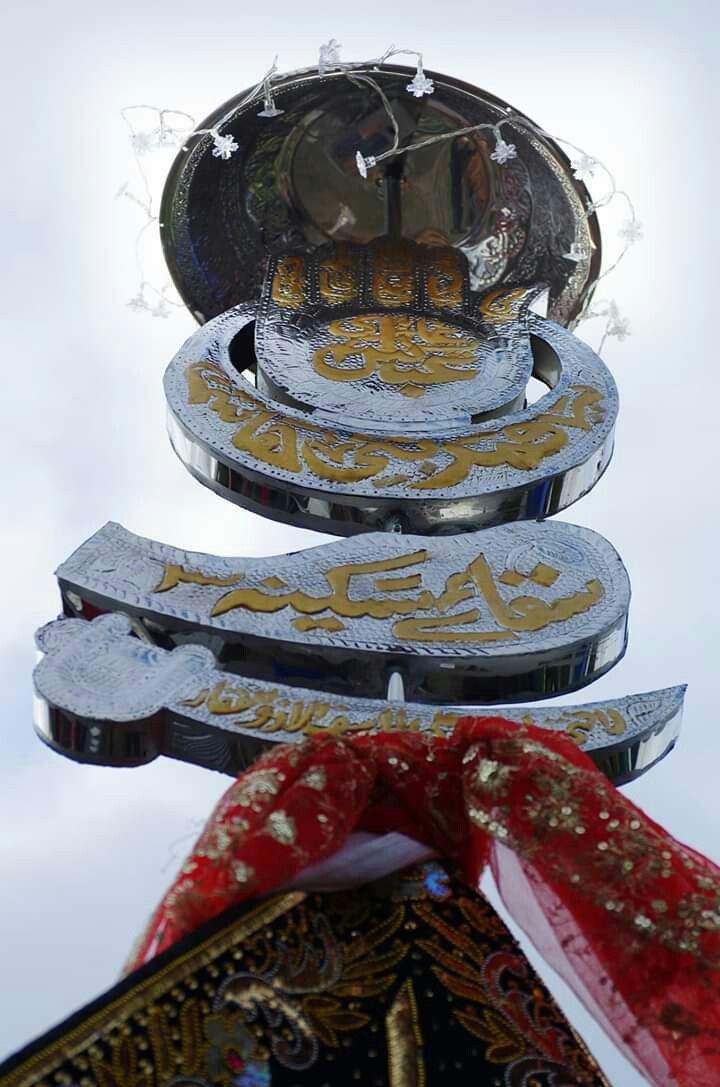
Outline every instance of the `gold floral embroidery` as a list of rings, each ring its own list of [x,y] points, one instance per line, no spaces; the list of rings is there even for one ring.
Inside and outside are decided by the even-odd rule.
[[[99,1087],[147,1087],[147,1079],[143,1070],[139,1066],[138,1052],[128,1037],[120,1036],[113,1041],[109,1061],[101,1061],[94,1057],[90,1057],[90,1064],[97,1083]]]
[[[88,1081],[98,1087],[163,1087],[179,1075],[204,1087],[231,1087],[242,1071],[255,1083],[271,1083],[274,1063],[307,1075],[308,1082],[350,1082],[341,1063],[350,1057],[369,1083],[390,1071],[392,1087],[420,1087],[440,1060],[467,1056],[462,1046],[450,1055],[441,1032],[433,1040],[430,1029],[439,1014],[451,1028],[467,1032],[469,1044],[483,1044],[467,1061],[478,1060],[481,1082],[483,1062],[512,1063],[509,1057],[555,1071],[561,1062],[573,1082],[598,1087],[606,1083],[528,968],[498,917],[482,898],[459,895],[459,886],[433,867],[415,869],[398,881],[399,902],[390,885],[361,893],[316,896],[288,895],[270,900],[231,922],[194,949],[137,983],[102,1010],[76,1023],[3,1079],[3,1087],[43,1087]],[[667,1029],[690,1029],[679,1010],[667,1009]],[[456,996],[465,985],[474,996]]]
[[[163,1082],[160,1070],[172,1067],[189,1077],[201,1077],[207,1057],[207,1043],[203,1036],[202,1022],[207,1010],[199,994],[205,994],[197,978],[224,958],[232,962],[236,949],[263,937],[266,927],[301,904],[305,895],[294,893],[276,897],[260,905],[162,967],[78,1020],[60,1028],[60,1036],[29,1052],[28,1056],[2,1077],[2,1087],[48,1087],[52,1084],[72,1083],[84,1086],[88,1080],[95,1087],[154,1087]]]
[[[565,1062],[577,1077],[577,1083],[602,1083],[589,1055],[570,1030],[560,1023],[557,1010],[551,998],[537,985],[526,988],[517,985],[517,978],[530,978],[527,962],[507,939],[507,933],[501,920],[482,898],[460,896],[456,901],[465,925],[453,927],[426,902],[413,903],[413,911],[434,934],[428,939],[417,940],[417,945],[433,963],[432,970],[446,991],[462,999],[464,1003],[452,1012],[456,1021],[474,1037],[486,1043],[485,1060],[506,1065],[528,1056],[533,1050],[549,1060]],[[494,975],[501,976],[506,971],[513,979],[506,992],[491,980]]]
[[[317,767],[305,773],[300,780],[301,784],[304,784],[313,789],[320,791],[325,790],[327,783],[326,771],[321,767]]]
[[[255,878],[255,873],[252,867],[240,861],[235,861],[232,866],[233,877],[238,884],[245,884],[250,882]]]
[[[237,805],[249,807],[256,811],[261,810],[258,801],[265,797],[273,797],[278,794],[280,787],[277,770],[272,769],[267,770],[258,770],[242,775],[235,788],[227,794],[227,806]]]
[[[425,1087],[426,1080],[423,1056],[423,1042],[412,979],[408,978],[401,986],[386,1017],[386,1026],[390,1079],[390,1087]]]
[[[524,1055],[526,1048],[525,1040],[509,1023],[506,1018],[489,1007],[473,1008],[470,1012],[457,1011],[456,1018],[472,1035],[488,1044],[485,1053],[487,1061],[500,1064],[506,1064],[519,1059]],[[475,993],[475,988],[464,987],[459,995],[466,995],[470,992]]]
[[[296,827],[293,819],[285,812],[281,810],[277,810],[270,814],[266,822],[267,832],[278,842],[285,845],[291,845],[295,843],[296,839]]]
[[[629,950],[638,951],[651,939],[676,951],[690,953],[702,962],[704,969],[718,969],[720,962],[713,959],[701,940],[705,932],[720,932],[720,882],[696,872],[695,858],[678,842],[658,835],[651,826],[638,819],[622,797],[601,775],[563,760],[562,772],[558,772],[559,755],[539,743],[524,738],[522,727],[511,738],[494,742],[495,754],[507,769],[516,761],[519,744],[524,755],[531,755],[534,763],[521,815],[539,830],[535,836],[512,837],[503,821],[503,812],[509,813],[507,790],[511,775],[507,775],[498,789],[491,776],[486,784],[475,775],[475,800],[469,811],[471,819],[493,837],[508,843],[521,856],[530,862],[541,852],[555,879],[582,888],[582,874],[576,870],[573,851],[560,848],[548,851],[546,830],[583,838],[588,829],[580,812],[596,813],[606,830],[594,848],[591,864],[598,877],[594,890],[586,892],[590,900],[611,914],[627,916],[633,929],[623,926],[618,939],[629,940]],[[658,892],[658,881],[672,877],[674,864],[680,863],[698,891],[687,893],[672,909]],[[479,800],[485,793],[488,798],[487,806],[479,806]]]

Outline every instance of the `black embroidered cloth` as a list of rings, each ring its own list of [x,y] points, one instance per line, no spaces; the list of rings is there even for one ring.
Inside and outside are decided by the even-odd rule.
[[[97,1000],[0,1065],[1,1087],[292,1087],[312,1084],[318,1087],[429,1087],[435,1085],[506,1087],[610,1087],[491,906],[433,862],[359,890],[332,894],[287,893],[231,910],[127,977]]]

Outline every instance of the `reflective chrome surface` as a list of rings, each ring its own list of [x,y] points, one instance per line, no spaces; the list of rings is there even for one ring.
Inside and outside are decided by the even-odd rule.
[[[36,701],[35,726],[42,739],[57,751],[80,762],[129,767],[148,762],[160,754],[232,774],[241,772],[272,742],[297,742],[310,735],[354,735],[378,732],[428,731],[437,735],[449,734],[460,716],[488,712],[481,707],[435,709],[396,700],[319,696],[311,690],[267,683],[219,671],[212,653],[194,644],[170,651],[147,646],[131,635],[131,623],[124,615],[104,615],[91,622],[61,619],[38,631],[38,644],[45,654],[35,671]],[[560,707],[494,707],[489,712],[563,733],[595,759],[596,764],[617,784],[636,778],[671,749],[678,734],[685,688],[678,687],[600,702]]]
[[[384,696],[388,674],[399,672],[408,697],[431,702],[468,702],[541,698],[578,689],[614,665],[624,652],[630,593],[627,575],[615,550],[597,533],[561,522],[524,523],[461,536],[430,539],[389,534],[365,535],[284,556],[259,559],[218,557],[188,552],[139,537],[110,522],[80,547],[57,571],[67,613],[92,618],[96,613],[120,610],[141,619],[149,637],[166,648],[187,643],[209,645],[224,668],[243,675],[339,693]]]
[[[256,388],[270,399],[312,414],[313,422],[331,427],[360,428],[367,433],[426,436],[521,410],[534,364],[526,315],[540,288],[515,288],[476,293],[469,288],[469,266],[460,252],[446,247],[428,247],[384,237],[365,246],[325,245],[308,257],[284,255],[272,261],[266,276],[254,326]],[[234,340],[229,347],[235,368],[241,366],[241,352]],[[240,330],[239,339],[247,345],[247,332]]]
[[[191,137],[168,176],[160,216],[166,258],[176,284],[187,305],[201,323],[258,294],[268,256],[291,251],[308,252],[331,240],[367,243],[392,228],[398,235],[418,242],[455,246],[468,257],[477,289],[499,285],[521,286],[543,282],[550,286],[550,316],[560,324],[571,325],[597,277],[601,260],[596,216],[584,216],[590,194],[574,177],[565,153],[526,118],[505,130],[519,155],[502,166],[490,159],[495,144],[489,132],[459,136],[381,164],[363,180],[356,169],[355,154],[376,155],[390,147],[392,131],[377,92],[366,85],[353,85],[343,73],[308,70],[289,74],[273,82],[277,106],[285,112],[271,119],[259,117],[257,101],[241,107],[244,92],[215,110],[199,127],[207,130],[230,114],[220,131],[235,138],[241,149],[227,162],[213,157],[210,136]],[[382,86],[397,114],[402,144],[483,122],[495,123],[510,110],[506,103],[483,90],[434,72],[435,94],[416,100],[405,89],[413,71],[390,64],[366,72]],[[589,255],[576,263],[563,256],[578,241]]]
[[[165,375],[170,437],[176,451],[193,475],[219,494],[268,517],[342,535],[374,530],[428,534],[459,533],[518,519],[543,517],[568,507],[594,485],[610,461],[618,406],[617,389],[609,371],[591,349],[571,334],[535,314],[528,315],[535,374],[551,391],[525,408],[470,426],[428,425],[427,436],[399,437],[390,418],[383,434],[357,432],[338,414],[333,424],[325,414],[317,424],[312,413],[278,403],[255,388],[240,371],[256,363],[243,331],[251,326],[255,311],[250,305],[229,311],[197,331],[176,355]]]

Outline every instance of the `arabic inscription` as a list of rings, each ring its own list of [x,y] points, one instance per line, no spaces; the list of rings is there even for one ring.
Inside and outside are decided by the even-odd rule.
[[[312,357],[313,370],[330,381],[356,381],[378,374],[381,381],[398,389],[401,394],[410,397],[423,397],[426,387],[476,377],[480,364],[480,342],[466,330],[454,327],[439,320],[402,314],[368,314],[334,320],[326,327],[333,341],[315,350]]]
[[[186,370],[189,403],[193,405],[205,404],[226,424],[236,426],[232,439],[234,447],[260,462],[296,475],[308,469],[323,481],[342,483],[369,481],[377,488],[404,483],[410,490],[425,493],[451,488],[463,483],[476,469],[506,467],[525,472],[538,468],[544,461],[565,449],[575,434],[589,432],[604,419],[603,393],[596,387],[580,384],[573,385],[546,410],[535,417],[462,436],[442,440],[414,437],[378,438],[350,432],[335,432],[267,407],[248,392],[234,384],[222,367],[210,362],[194,362]]]
[[[407,642],[486,642],[514,640],[524,633],[535,633],[555,623],[562,623],[593,608],[605,596],[602,582],[596,578],[587,579],[583,588],[566,595],[559,594],[549,602],[527,592],[506,599],[500,587],[517,589],[529,581],[547,591],[560,578],[560,571],[545,563],[538,563],[527,576],[513,569],[503,570],[497,578],[482,551],[462,570],[449,574],[441,593],[434,593],[423,586],[422,568],[429,558],[429,552],[425,549],[368,562],[343,563],[323,571],[329,590],[317,595],[291,586],[278,576],[266,579],[259,587],[238,586],[242,575],[217,578],[187,570],[178,563],[167,563],[154,593],[166,593],[182,583],[230,588],[211,604],[209,615],[214,618],[240,608],[256,614],[272,614],[288,608],[298,617],[291,622],[302,633],[318,629],[334,632],[348,629],[343,620],[361,619],[394,620],[391,634]]]
[[[255,731],[265,736],[280,732],[310,737],[321,734],[335,737],[379,732],[392,733],[424,732],[438,737],[449,734],[466,711],[437,710],[429,722],[401,706],[390,707],[360,720],[353,720],[353,708],[335,700],[320,699],[306,700],[289,698],[273,688],[257,691],[221,680],[211,688],[204,688],[193,697],[183,701],[182,705],[194,709],[204,707],[211,716],[243,715],[243,730]],[[535,717],[531,711],[522,713],[523,722],[542,726],[551,723],[564,723],[563,733],[579,746],[584,746],[596,725],[609,735],[618,737],[627,731],[626,719],[619,710],[609,707],[584,710],[570,709],[556,718],[549,718],[541,712]]]

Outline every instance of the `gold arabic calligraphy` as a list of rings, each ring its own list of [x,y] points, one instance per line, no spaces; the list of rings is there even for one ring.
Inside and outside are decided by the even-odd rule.
[[[485,321],[496,325],[520,320],[537,292],[535,287],[503,287],[489,290],[480,296],[468,294],[465,287],[466,259],[457,249],[441,246],[418,245],[386,239],[378,239],[366,246],[338,243],[329,249],[307,256],[300,254],[282,254],[273,267],[269,279],[271,300],[281,309],[292,310],[322,302],[329,305],[360,303],[364,295],[383,307],[412,306],[424,309],[424,300],[438,311],[461,311],[470,317],[478,311]]]
[[[403,483],[411,490],[423,492],[452,488],[464,482],[474,469],[508,467],[529,472],[565,448],[575,435],[590,431],[604,418],[602,391],[589,385],[573,385],[557,399],[552,408],[520,422],[508,423],[456,438],[441,440],[402,437],[377,439],[367,435],[333,431],[271,409],[234,383],[222,368],[211,362],[195,362],[186,369],[189,404],[206,404],[225,424],[238,424],[232,439],[234,447],[260,462],[296,475],[307,469],[323,481],[350,483],[371,480],[376,489]],[[415,469],[422,478],[397,473],[404,465],[409,472]]]
[[[184,700],[182,706],[198,709],[204,705],[212,716],[253,715],[242,721],[243,728],[268,735],[280,732],[310,736],[319,734],[337,736],[378,732],[394,733],[426,731],[437,736],[449,734],[463,713],[436,710],[429,722],[408,712],[403,706],[387,707],[376,715],[354,720],[352,707],[340,701],[316,699],[308,701],[289,698],[274,688],[259,691],[229,684],[227,680],[221,680],[211,689],[205,688],[192,698]],[[562,731],[579,746],[585,746],[594,727],[598,726],[610,735],[616,736],[626,732],[625,718],[616,708],[567,710],[555,721],[567,723]],[[546,716],[527,713],[522,715],[525,722],[542,725],[549,722]]]
[[[319,596],[290,586],[279,575],[268,578],[258,587],[231,587],[242,578],[217,578],[185,569],[181,564],[167,563],[155,592],[168,592],[181,583],[231,588],[213,603],[209,614],[215,618],[240,608],[256,614],[270,614],[289,608],[299,616],[292,624],[303,633],[316,628],[336,632],[346,628],[343,619],[394,619],[392,635],[413,642],[483,642],[513,639],[524,633],[533,633],[588,611],[604,597],[603,585],[596,577],[587,581],[583,589],[547,602],[534,595],[519,595],[505,601],[497,582],[515,587],[527,581],[546,588],[557,580],[560,572],[540,562],[526,576],[513,570],[503,572],[496,581],[487,559],[481,552],[463,570],[449,575],[439,595],[422,587],[422,574],[413,570],[427,561],[431,554],[424,550],[372,561],[340,564],[323,571],[329,590]],[[372,578],[370,591],[361,588],[357,596],[352,595],[353,579]],[[319,615],[329,611],[327,618],[309,622],[306,617]],[[383,577],[378,575],[394,575],[403,570],[406,575]],[[459,605],[467,605],[458,612],[452,611]]]
[[[608,735],[615,736],[623,734],[626,730],[625,718],[618,710],[612,707],[605,709],[596,708],[592,709],[567,711],[550,720],[560,723],[568,722],[564,730],[565,734],[581,747],[587,740],[588,736],[595,727],[601,727]]]
[[[470,379],[476,376],[479,366],[480,342],[467,331],[438,320],[402,314],[369,314],[332,320],[326,328],[335,341],[316,349],[312,357],[313,370],[321,376],[332,381],[362,380],[376,373],[384,383],[397,387],[400,393],[409,397],[422,397],[426,386]]]
[[[347,303],[356,300],[359,294],[359,288],[361,268],[353,257],[353,251],[347,245],[338,245],[333,256],[324,257],[318,264],[318,293],[323,302],[331,304]]]

